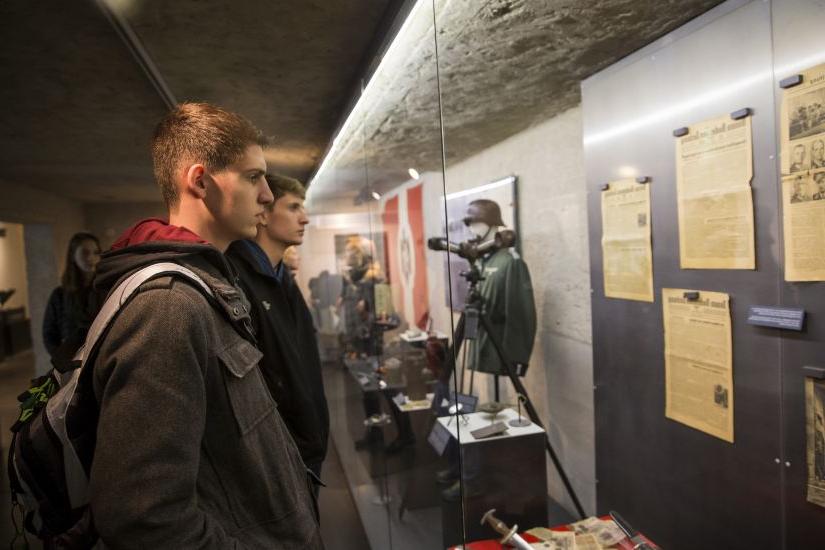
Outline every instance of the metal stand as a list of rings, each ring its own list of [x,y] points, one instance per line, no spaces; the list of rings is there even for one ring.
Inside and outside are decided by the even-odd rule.
[[[448,371],[452,372],[455,367],[457,354],[465,340],[474,340],[478,334],[479,324],[485,330],[517,393],[521,397],[530,420],[540,427],[544,428],[537,412],[531,401],[521,380],[516,373],[513,365],[504,352],[502,346],[495,333],[490,330],[491,326],[483,311],[483,298],[478,290],[478,284],[483,278],[477,267],[471,262],[469,271],[460,273],[468,281],[469,287],[464,309],[457,323],[454,340],[449,351],[449,358]],[[587,517],[577,496],[550,441],[547,431],[545,429],[545,447],[581,519]],[[495,398],[498,400],[498,391]]]

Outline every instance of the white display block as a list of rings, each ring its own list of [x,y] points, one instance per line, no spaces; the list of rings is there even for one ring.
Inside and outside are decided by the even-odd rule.
[[[458,439],[461,445],[503,440],[544,433],[544,429],[533,423],[525,427],[514,427],[509,425],[509,421],[519,418],[515,409],[504,409],[493,417],[492,413],[478,412],[463,415],[463,417],[447,416],[436,419],[450,434],[453,438]],[[507,424],[507,431],[502,434],[483,439],[476,439],[471,435],[472,431],[488,426],[499,421]]]

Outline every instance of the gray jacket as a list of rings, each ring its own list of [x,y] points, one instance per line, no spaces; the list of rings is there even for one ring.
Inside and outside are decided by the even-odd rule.
[[[105,255],[98,272],[104,288],[146,264],[161,261],[174,261],[196,272],[215,292],[216,300],[209,299],[189,281],[166,276],[146,282],[120,312],[100,346],[94,364],[94,389],[100,403],[98,435],[90,482],[92,516],[105,548],[235,549],[322,548],[313,496],[301,457],[256,366],[261,356],[249,331],[248,303],[240,290],[227,281],[235,279],[221,252],[207,245],[175,243],[145,243]]]

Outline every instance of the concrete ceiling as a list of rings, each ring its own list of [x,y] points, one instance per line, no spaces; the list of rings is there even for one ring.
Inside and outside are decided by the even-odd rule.
[[[375,86],[380,98],[366,109],[358,133],[346,137],[335,164],[342,170],[334,191],[339,194],[367,181],[380,186],[396,182],[410,165],[422,171],[440,168],[441,140],[436,67],[440,71],[447,161],[463,158],[577,104],[579,81],[714,6],[718,0],[436,0],[438,67],[431,14],[415,29],[418,37],[391,78]],[[159,0],[107,0],[129,23],[176,100],[203,100],[218,103],[246,115],[275,140],[276,146],[266,153],[271,170],[306,178],[318,164],[377,38],[387,31],[389,16],[399,9],[402,0],[273,0],[209,0],[174,2]],[[87,202],[156,200],[147,143],[154,125],[167,109],[165,103],[94,0],[73,2],[70,10],[61,0],[3,0],[0,4],[0,94],[0,180],[27,184]]]
[[[442,169],[438,79],[443,107],[443,139],[448,166],[580,103],[579,82],[719,4],[720,0],[544,0],[445,0],[436,2],[435,25],[438,33],[433,33],[433,12],[428,8],[418,14],[423,24],[411,27],[409,45],[401,48],[406,56],[397,60],[390,76],[378,75],[377,92],[360,114],[363,124],[342,140],[331,165],[336,168],[319,176],[313,198],[322,202],[333,195],[354,194],[366,184],[380,192],[407,179],[407,167],[414,167],[420,172]],[[439,69],[436,73],[436,44]]]
[[[276,141],[276,146],[266,153],[272,170],[306,179],[316,164],[347,103],[375,36],[381,34],[385,16],[400,6],[402,0],[300,0],[279,2],[264,0],[209,0],[172,2],[161,0],[106,0],[131,26],[176,100],[211,101],[244,114]],[[95,1],[72,2],[70,7],[61,0],[3,0],[0,4],[0,92],[0,180],[30,185],[85,202],[159,200],[152,178],[148,144],[154,126],[167,109],[165,103]]]

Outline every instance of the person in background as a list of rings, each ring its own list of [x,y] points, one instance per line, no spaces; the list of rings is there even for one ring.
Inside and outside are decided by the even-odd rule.
[[[260,363],[261,370],[282,416],[300,451],[306,465],[320,481],[322,463],[326,456],[329,427],[329,415],[323,386],[320,357],[312,316],[298,286],[289,271],[286,251],[302,244],[305,227],[309,222],[304,206],[305,191],[302,183],[289,177],[267,174],[266,180],[275,202],[266,205],[255,239],[235,241],[228,249],[227,256],[237,269],[241,286],[250,300],[252,320],[259,346],[264,355]]]
[[[283,257],[283,264],[289,272],[293,279],[297,278],[300,265],[300,255],[296,245],[288,247],[284,252]]]
[[[61,280],[61,285],[53,290],[48,301],[42,328],[43,341],[48,352],[53,358],[57,356],[62,346],[78,347],[82,343],[90,324],[96,313],[97,303],[92,284],[100,257],[100,243],[95,235],[85,232],[79,232],[72,236],[68,246],[64,270]],[[73,353],[73,349],[66,353]]]

